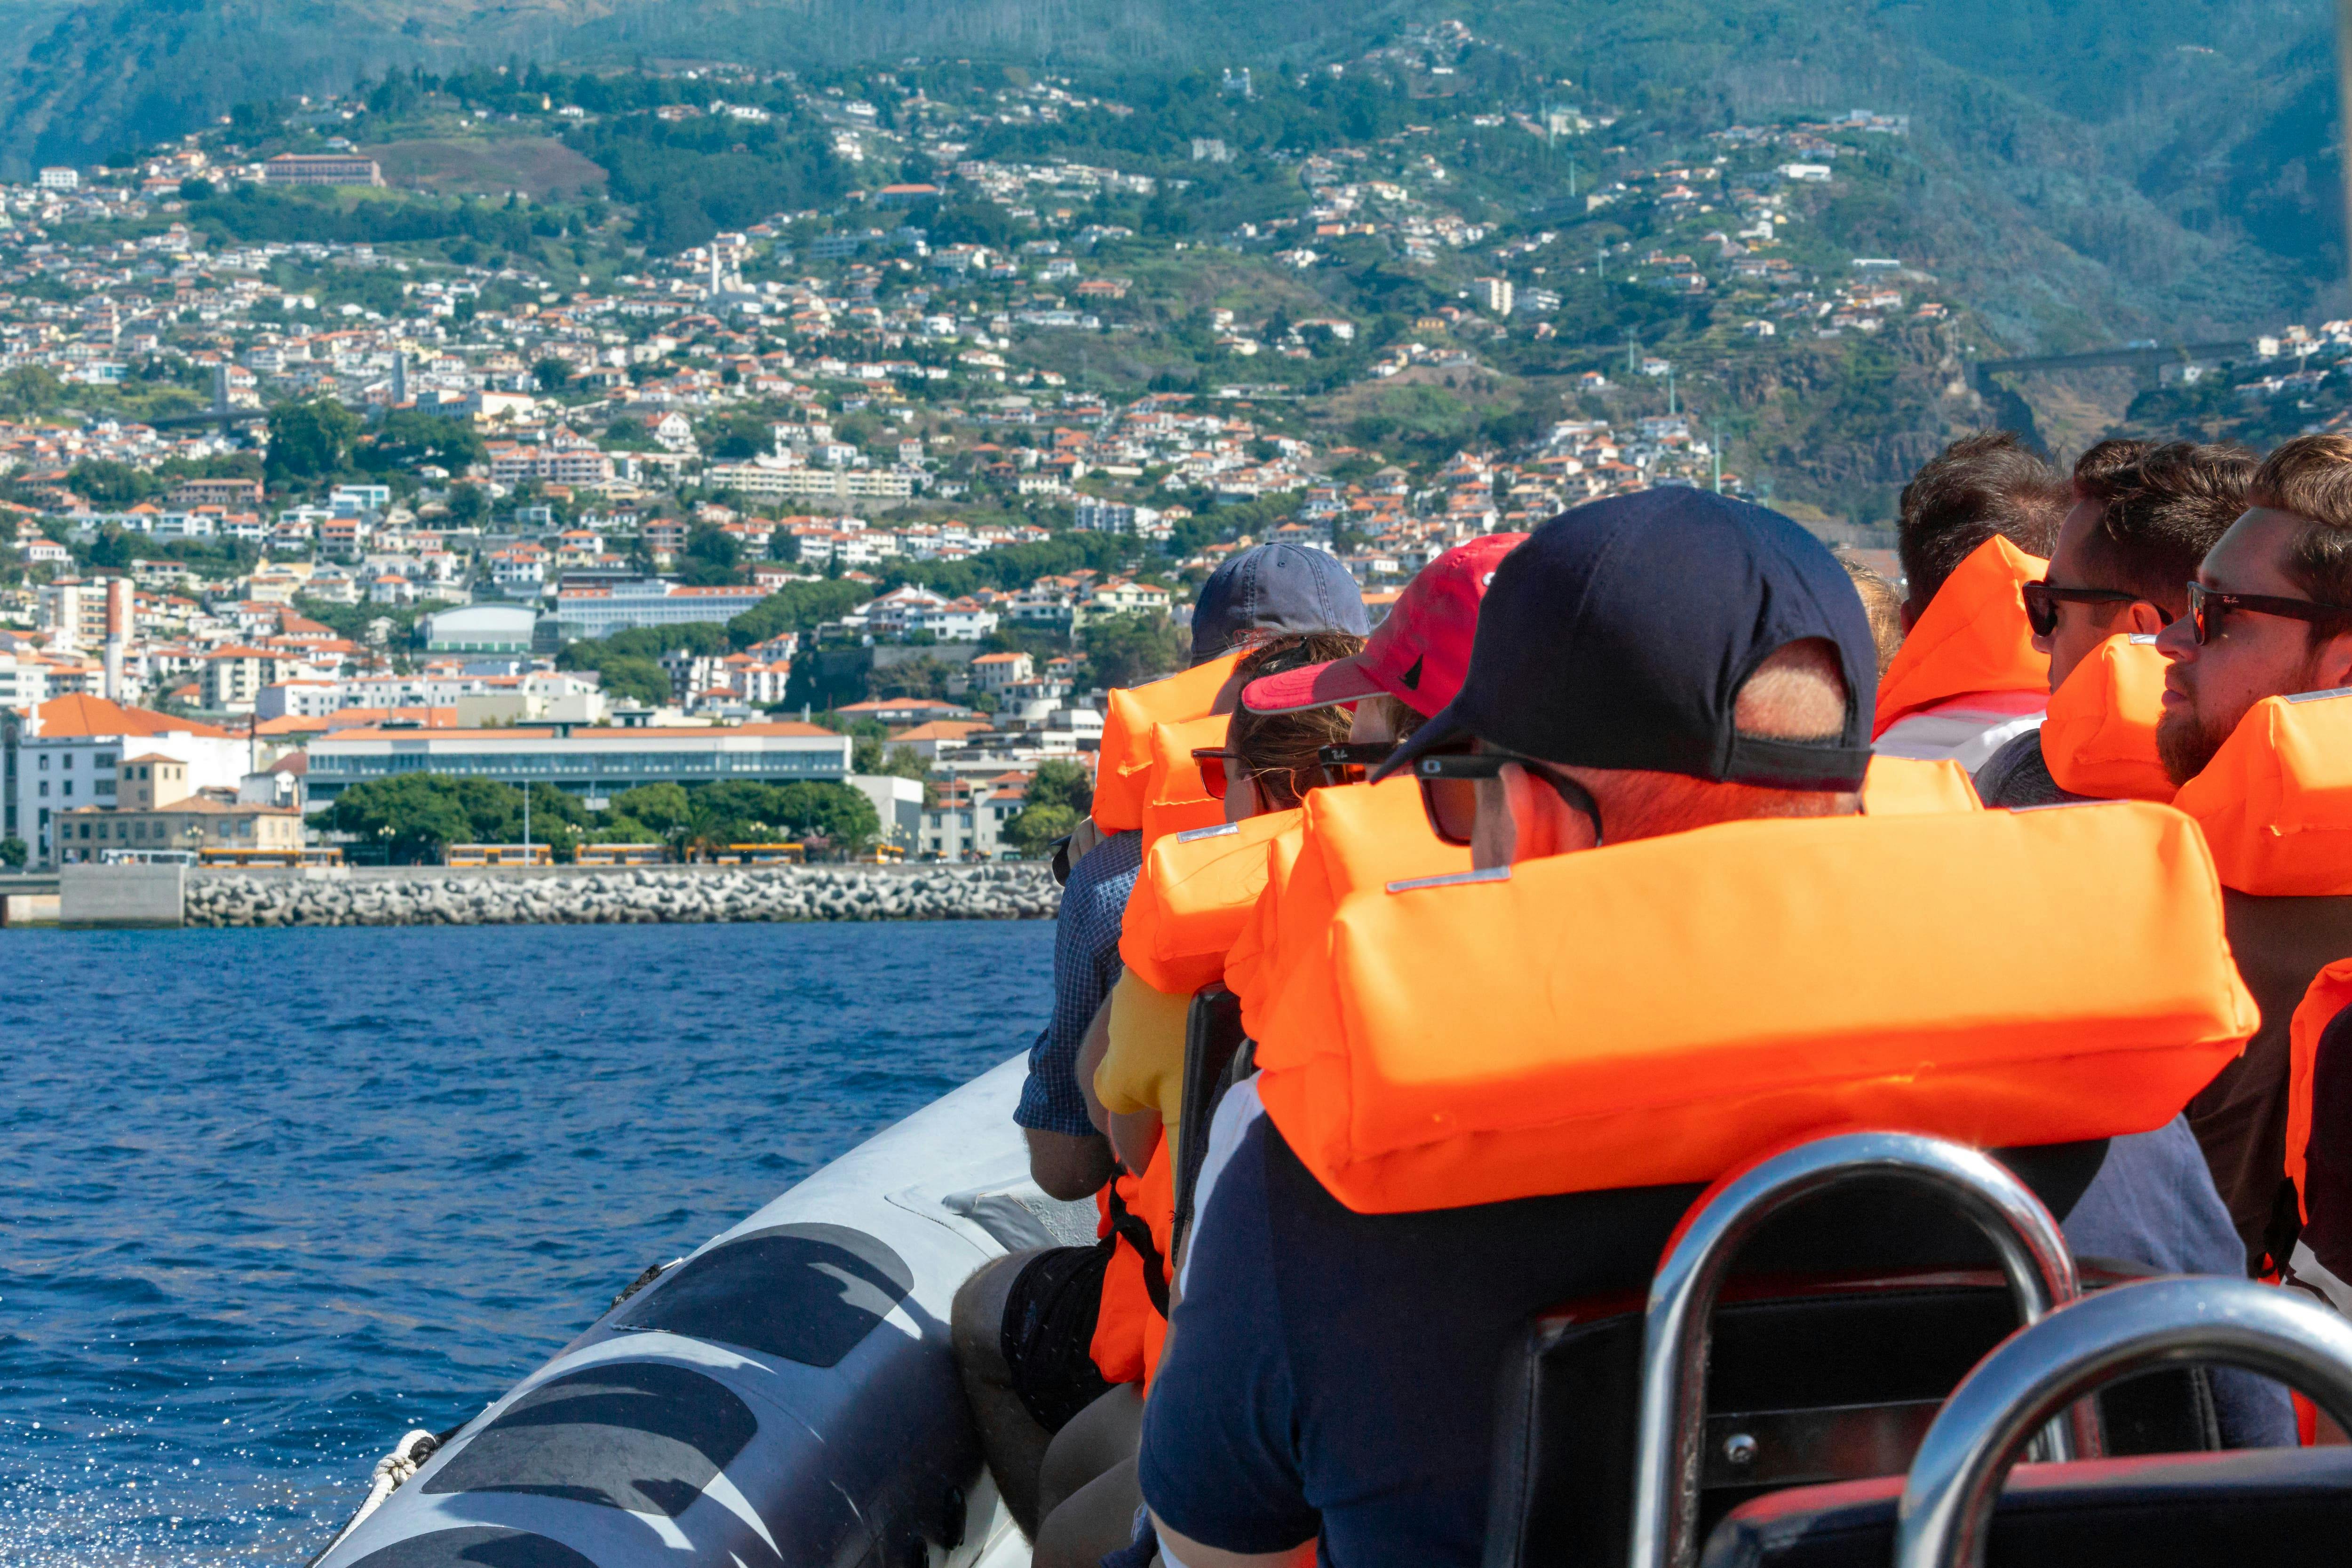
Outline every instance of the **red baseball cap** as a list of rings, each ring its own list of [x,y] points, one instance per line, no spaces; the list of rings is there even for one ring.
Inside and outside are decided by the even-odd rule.
[[[1251,682],[1241,694],[1241,705],[1256,714],[1287,713],[1352,702],[1381,694],[1391,695],[1427,717],[1446,706],[1460,690],[1469,665],[1480,602],[1502,558],[1529,536],[1523,533],[1496,533],[1445,550],[1415,575],[1362,650],[1350,657],[1282,672]]]

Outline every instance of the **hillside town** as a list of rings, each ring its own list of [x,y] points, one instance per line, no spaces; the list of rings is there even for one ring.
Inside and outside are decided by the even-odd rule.
[[[1138,111],[1049,78],[954,88],[910,72],[844,85],[725,68],[603,78],[400,78],[0,190],[0,855],[35,867],[121,853],[373,857],[394,852],[324,813],[345,789],[411,769],[566,793],[551,853],[652,828],[616,802],[645,788],[736,780],[854,784],[875,810],[865,851],[957,859],[1035,852],[1038,768],[1089,765],[1106,691],[1177,643],[1194,587],[1234,549],[1280,539],[1336,555],[1378,608],[1440,550],[1599,497],[1667,484],[1773,497],[1772,476],[1726,460],[1747,413],[1726,391],[1733,371],[1899,337],[1956,409],[1970,405],[1966,315],[1917,264],[1839,254],[1822,203],[1876,187],[1909,122],[1877,111],[1718,129],[1685,148],[1611,144],[1616,114],[1548,92],[1530,104],[1461,85],[1486,46],[1447,23],[1309,80],[1202,79],[1202,134],[1118,164],[1013,155],[1021,147],[1119,144]],[[640,200],[633,231],[605,194],[457,200],[386,173],[433,134],[571,160],[616,196],[635,156],[709,129],[818,160],[827,198],[728,226]],[[2167,369],[2152,396],[2170,410],[2310,425],[2330,419],[2352,327],[2337,321]],[[1313,147],[1250,147],[1242,128],[1275,91],[1329,112],[1336,129]],[[1536,159],[1567,195],[1515,214],[1492,193],[1508,160]],[[1845,545],[1884,546],[1875,524],[1775,499]],[[1239,189],[1256,214],[1203,233],[1187,204]],[[1369,80],[1404,85],[1406,110],[1344,99]]]

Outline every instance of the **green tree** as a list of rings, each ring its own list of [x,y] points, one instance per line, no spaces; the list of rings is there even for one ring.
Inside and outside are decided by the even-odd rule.
[[[866,585],[843,580],[790,582],[727,623],[727,632],[735,648],[747,647],[788,632],[808,632],[822,622],[835,620],[872,596]]]
[[[12,836],[0,839],[0,864],[20,869],[26,864],[28,857],[28,847],[23,840]]]
[[[486,518],[489,510],[488,496],[482,486],[467,483],[453,485],[448,492],[446,503],[451,522],[459,527],[476,527]]]
[[[852,772],[863,775],[893,776],[918,780],[929,779],[929,764],[909,746],[887,747],[882,738],[867,737],[856,739],[853,749]]]
[[[1150,612],[1105,616],[1087,622],[1084,631],[1087,678],[1091,685],[1108,688],[1131,686],[1183,667],[1190,648],[1183,632],[1171,620]]]
[[[692,821],[692,805],[687,789],[677,783],[668,782],[635,787],[614,798],[611,809],[615,820],[634,820],[653,835],[667,841],[687,828]]]
[[[678,574],[681,580],[692,586],[718,586],[740,581],[740,543],[731,535],[715,526],[698,525],[690,532]]]
[[[1074,831],[1079,820],[1079,813],[1066,805],[1028,805],[1005,822],[1003,833],[1026,858],[1041,858],[1048,853],[1054,842]]]
[[[844,783],[808,781],[778,786],[777,813],[795,835],[804,840],[820,838],[835,850],[850,851],[869,844],[880,831],[880,821],[874,805],[863,792]]]
[[[431,414],[414,410],[395,410],[387,413],[376,429],[362,455],[367,466],[376,471],[407,468],[429,462],[455,472],[487,460],[487,443],[470,421]]]
[[[281,404],[270,412],[268,423],[268,471],[273,485],[288,479],[310,480],[326,477],[344,466],[362,427],[359,418],[337,401],[320,396]]]
[[[1023,810],[1004,823],[1003,833],[1025,856],[1035,858],[1045,855],[1055,841],[1071,833],[1091,808],[1092,777],[1084,765],[1071,761],[1046,760],[1040,763],[1024,791]]]
[[[311,815],[311,824],[323,830],[356,835],[362,842],[382,844],[395,863],[438,862],[451,842],[476,841],[478,815],[494,822],[511,795],[519,810],[520,794],[494,781],[413,772],[350,787],[324,810]]]
[[[1064,806],[1081,815],[1090,811],[1094,780],[1090,770],[1079,762],[1047,759],[1040,762],[1024,793],[1024,802],[1029,806]]]
[[[570,367],[562,361],[555,358],[545,358],[536,362],[532,371],[534,382],[541,392],[551,394],[561,393],[568,385],[572,378]]]
[[[87,499],[102,506],[126,507],[158,493],[167,486],[153,475],[121,462],[101,459],[79,462],[68,472],[68,486]]]

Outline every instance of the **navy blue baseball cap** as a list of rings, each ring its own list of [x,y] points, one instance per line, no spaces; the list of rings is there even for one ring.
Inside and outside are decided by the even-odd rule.
[[[1481,606],[1468,674],[1458,695],[1393,754],[1381,772],[1395,772],[1426,751],[1452,749],[1473,737],[1543,760],[1602,768],[1654,770],[1779,789],[1858,789],[1870,759],[1869,726],[1876,679],[1875,651],[1865,612],[1848,575],[1825,545],[1790,519],[1763,507],[1688,487],[1664,487],[1583,505],[1546,523],[1501,561]],[[1733,714],[1739,687],[1778,649],[1807,638],[1833,644],[1848,694],[1843,733],[1815,742],[1740,736]]]
[[[1370,622],[1357,582],[1337,558],[1326,552],[1289,543],[1265,543],[1238,551],[1219,566],[1203,585],[1195,602],[1192,624],[1192,662],[1196,664],[1220,655],[1253,633],[1336,632],[1369,636]]]

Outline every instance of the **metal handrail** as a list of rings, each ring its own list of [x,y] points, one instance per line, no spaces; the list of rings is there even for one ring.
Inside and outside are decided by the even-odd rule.
[[[1970,1372],[1942,1406],[1917,1450],[1898,1507],[1895,1568],[1957,1568],[1979,1564],[1994,1503],[2025,1434],[2106,1383],[2164,1365],[2213,1364],[2261,1373],[2292,1385],[2352,1429],[2352,1323],[2294,1292],[2241,1279],[2178,1277],[2122,1285],[2071,1303],[2011,1335]]]
[[[2018,1177],[1985,1154],[1942,1139],[1912,1134],[1865,1132],[1816,1138],[1757,1158],[1720,1177],[1691,1206],[1670,1241],[1652,1285],[1645,1315],[1630,1568],[1688,1568],[1695,1560],[1706,1374],[1712,1310],[1738,1251],[1770,1217],[1797,1200],[1860,1181],[1895,1179],[1924,1185],[1950,1200],[1984,1232],[1998,1252],[2023,1322],[2030,1325],[2080,1293],[2072,1256],[2051,1213]],[[2045,1451],[2051,1458],[2096,1455],[2099,1445],[2095,1416],[2079,1410],[2072,1440],[2059,1427],[2045,1436]]]

